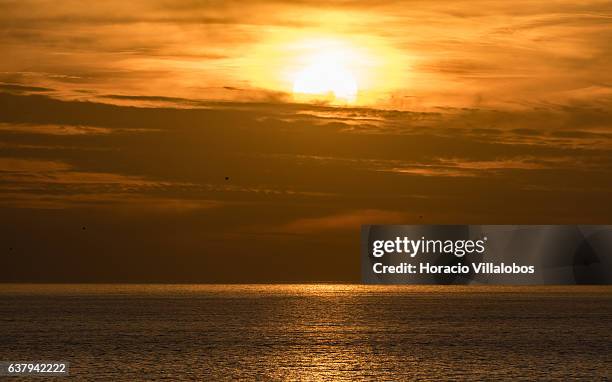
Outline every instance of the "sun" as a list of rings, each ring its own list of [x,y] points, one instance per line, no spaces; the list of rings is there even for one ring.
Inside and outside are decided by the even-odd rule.
[[[245,52],[236,68],[246,68],[241,72],[236,74],[236,78],[244,78],[252,88],[272,90],[288,100],[299,103],[310,103],[354,107],[358,106],[381,105],[391,99],[398,86],[405,88],[407,83],[413,83],[410,69],[411,65],[404,56],[387,41],[379,37],[362,35],[354,36],[332,32],[316,33],[310,31],[269,36]]]
[[[310,55],[307,59],[304,67],[295,74],[293,84],[293,94],[297,99],[306,100],[320,99],[337,103],[339,102],[352,103],[356,101],[358,92],[358,84],[355,75],[347,63],[348,56],[341,51],[337,52],[324,50]]]

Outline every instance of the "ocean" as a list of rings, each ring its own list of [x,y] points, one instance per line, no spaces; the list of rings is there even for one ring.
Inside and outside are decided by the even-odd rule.
[[[569,379],[602,380],[612,379],[612,286],[531,287],[453,286],[379,286],[322,284],[277,285],[50,285],[0,284],[0,361],[22,361],[49,360],[70,362],[70,378],[78,380],[132,381],[151,380],[254,380],[305,381],[362,380],[539,379],[565,381]]]

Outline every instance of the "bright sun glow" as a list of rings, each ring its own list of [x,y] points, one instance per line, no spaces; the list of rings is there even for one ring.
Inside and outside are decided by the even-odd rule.
[[[321,100],[334,103],[353,103],[357,100],[359,89],[360,75],[359,68],[368,63],[367,57],[354,46],[348,42],[343,40],[322,38],[318,39],[304,40],[293,45],[293,49],[297,54],[295,70],[292,76],[293,92],[295,98],[302,101]]]
[[[293,85],[293,92],[297,97],[312,96],[316,97],[323,96],[333,101],[340,101],[351,103],[357,99],[358,85],[354,75],[348,67],[342,62],[346,61],[341,52],[322,52],[311,57],[311,62],[296,75]]]
[[[368,36],[352,37],[330,33],[313,34],[308,36],[303,33],[271,35],[245,53],[236,67],[249,69],[239,74],[245,76],[252,87],[277,91],[281,94],[291,93],[293,101],[323,103],[335,105],[371,105],[386,100],[399,84],[406,84],[406,74],[410,73],[404,57],[384,40],[376,37]]]

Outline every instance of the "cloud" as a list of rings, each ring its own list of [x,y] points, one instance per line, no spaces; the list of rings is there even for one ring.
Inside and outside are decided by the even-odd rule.
[[[6,207],[21,208],[64,208],[84,206],[120,206],[136,209],[173,209],[178,210],[210,207],[222,204],[208,200],[184,199],[161,195],[172,189],[181,189],[191,185],[148,180],[140,177],[109,173],[77,171],[69,164],[57,161],[13,158],[0,158],[0,173],[2,177],[0,184],[0,204]]]
[[[17,158],[0,158],[0,172],[7,173],[38,172],[36,171],[62,171],[67,170],[71,167],[64,163],[54,161],[32,160]]]
[[[88,126],[60,125],[55,125],[49,124],[45,125],[33,124],[16,124],[0,123],[0,131],[18,133],[46,134],[49,135],[76,135],[99,134],[106,134],[110,133],[110,129],[99,127]]]
[[[612,212],[610,182],[612,175],[612,102],[610,2],[602,1],[449,1],[325,2],[318,0],[281,1],[113,0],[101,2],[0,1],[0,45],[6,58],[0,62],[0,226],[6,240],[0,251],[5,269],[0,281],[90,281],[237,282],[338,280],[358,281],[359,225],[376,223],[497,224],[609,223]],[[300,40],[314,37],[348,40],[366,53],[359,105],[343,107],[295,103],[291,94],[291,75],[301,64]],[[374,66],[375,57],[392,65]]]
[[[345,231],[350,231],[357,232],[360,226],[366,224],[401,224],[406,218],[404,213],[394,211],[374,210],[355,210],[328,216],[298,219],[280,227],[274,231],[285,233],[300,234],[311,234],[324,232]]]
[[[268,280],[299,281],[322,279],[356,281],[359,225],[376,223],[431,224],[478,222],[497,224],[606,223],[610,215],[610,178],[612,174],[609,108],[575,105],[544,105],[533,109],[501,110],[443,108],[431,113],[271,102],[205,102],[195,108],[160,106],[141,107],[57,99],[47,96],[0,93],[0,227],[17,255],[5,256],[9,266],[15,266],[25,255],[46,266],[45,281],[92,281],[117,281],[116,267],[106,265],[122,258],[127,281],[259,282]],[[7,276],[3,280],[42,280],[25,271]],[[53,264],[70,264],[67,268],[52,268]],[[147,272],[140,271],[144,262],[148,264]],[[289,275],[285,269],[299,269]],[[321,271],[322,261],[329,266]]]
[[[19,93],[27,93],[48,92],[54,90],[52,89],[43,87],[31,86],[27,86],[16,84],[4,83],[0,83],[0,91],[5,91]]]
[[[492,199],[498,194],[510,199],[527,189],[566,189],[567,182],[579,184],[583,191],[604,189],[611,171],[612,137],[609,133],[610,109],[580,105],[569,106],[549,105],[530,110],[440,109],[435,112],[416,112],[362,108],[345,108],[276,102],[201,102],[196,108],[161,106],[137,107],[88,102],[58,100],[47,96],[0,93],[0,143],[4,158],[62,164],[71,167],[63,172],[26,170],[6,175],[2,187],[13,196],[16,187],[46,195],[99,194],[121,194],[126,187],[135,195],[172,199],[209,200],[233,203],[308,205],[314,205],[320,212],[332,215],[340,211],[365,209],[390,210],[434,209],[466,212],[462,201],[477,198]],[[575,188],[562,195],[565,200],[581,200],[582,194]],[[560,195],[547,201],[538,201],[538,208],[553,208]],[[588,204],[594,208],[599,198],[593,196]],[[135,102],[150,99],[134,95]]]
[[[0,197],[0,207],[10,209],[56,210],[73,209],[84,209],[93,210],[100,209],[113,211],[114,213],[146,215],[154,213],[177,214],[222,207],[223,203],[212,200],[197,200],[148,197],[140,195],[116,193],[109,193],[57,195],[40,193],[13,193],[1,192]]]
[[[500,176],[503,172],[514,171],[555,170],[577,170],[598,169],[609,170],[609,163],[596,161],[592,161],[588,164],[575,159],[565,158],[556,158],[514,157],[512,158],[498,158],[490,160],[482,161],[467,160],[458,158],[446,158],[432,159],[429,163],[415,164],[404,164],[398,167],[382,168],[381,171],[386,171],[404,174],[445,177],[467,177],[490,176]]]
[[[437,106],[510,108],[529,107],[546,102],[565,104],[576,101],[595,102],[610,91],[610,2],[586,1],[576,5],[566,1],[542,4],[525,1],[519,5],[488,1],[467,4],[453,1],[440,3],[391,1],[373,5],[350,1],[323,3],[319,1],[280,2],[276,1],[235,2],[151,1],[120,2],[112,1],[85,6],[78,2],[66,1],[59,4],[25,0],[20,2],[9,1],[0,3],[0,22],[8,28],[0,37],[0,42],[12,56],[0,64],[0,80],[13,82],[18,86],[50,88],[68,99],[87,99],[82,90],[93,91],[96,95],[116,94],[214,100],[262,99],[263,91],[279,100],[289,100],[284,93],[292,91],[284,72],[291,69],[291,38],[332,35],[364,42],[364,36],[371,37],[397,54],[389,59],[401,63],[401,74],[386,80],[383,92],[369,97],[376,107],[429,110]],[[372,70],[368,77],[377,78],[389,75]],[[288,38],[287,46],[277,43]]]

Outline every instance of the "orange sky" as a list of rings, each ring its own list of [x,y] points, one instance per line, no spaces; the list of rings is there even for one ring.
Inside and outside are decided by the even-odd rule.
[[[610,97],[609,51],[611,7],[608,1],[514,1],[510,2],[494,1],[465,2],[455,1],[328,2],[220,1],[216,2],[180,1],[106,1],[95,6],[77,1],[26,1],[2,1],[0,45],[9,54],[0,62],[1,80],[51,87],[61,96],[82,99],[109,94],[172,96],[202,100],[291,99],[292,76],[311,52],[313,41],[342,45],[345,52],[354,53],[350,63],[362,85],[360,105],[409,109],[436,107],[525,107],[573,102],[589,102]]]
[[[604,1],[508,2],[411,1],[367,2],[107,1],[94,3],[0,0],[0,228],[4,234],[0,257],[16,270],[2,276],[5,281],[270,281],[357,280],[359,276],[358,236],[360,223],[610,223],[612,170],[611,77],[612,3]],[[334,75],[354,79],[359,88],[354,100],[335,100],[327,94],[304,99],[292,93],[296,82],[317,61],[331,60]],[[16,266],[25,262],[44,266],[45,272]]]

